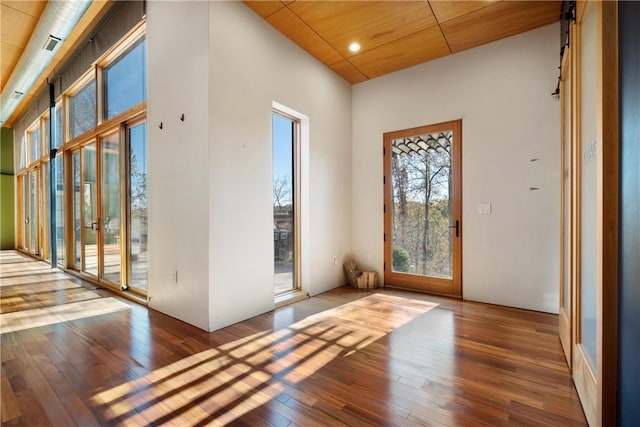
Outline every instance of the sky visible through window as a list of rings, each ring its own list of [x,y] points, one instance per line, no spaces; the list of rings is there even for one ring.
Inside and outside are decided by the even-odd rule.
[[[146,44],[144,38],[138,44],[116,62],[106,69],[106,113],[107,119],[114,117],[122,112],[146,99]]]
[[[274,113],[272,121],[273,167],[273,181],[274,187],[285,178],[288,183],[289,191],[291,191],[293,182],[293,142],[292,137],[293,121],[287,118]],[[291,202],[290,194],[287,202]]]

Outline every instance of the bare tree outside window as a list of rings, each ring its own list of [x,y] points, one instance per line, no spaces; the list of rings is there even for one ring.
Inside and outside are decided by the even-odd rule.
[[[393,140],[392,166],[393,216],[393,270],[401,272],[440,277],[452,277],[450,220],[451,206],[451,157],[450,153],[452,132]]]

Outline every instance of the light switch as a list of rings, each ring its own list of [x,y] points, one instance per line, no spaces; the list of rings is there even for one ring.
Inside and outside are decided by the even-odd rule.
[[[478,213],[481,215],[487,215],[491,214],[491,204],[489,203],[480,203],[478,207]]]

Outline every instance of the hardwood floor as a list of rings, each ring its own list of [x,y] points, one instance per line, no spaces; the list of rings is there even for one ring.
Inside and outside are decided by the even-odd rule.
[[[122,299],[13,252],[0,254],[1,326],[6,328],[8,316],[26,312],[19,328],[2,334],[1,419],[2,426],[186,425],[314,426],[521,425],[587,425],[564,359],[557,334],[557,316],[386,289],[371,291],[340,288],[211,333],[205,332],[170,317]],[[95,304],[113,301],[113,311],[96,308]],[[76,313],[70,320],[55,314],[62,311]],[[30,317],[42,326],[28,327]],[[38,309],[39,316],[27,315]]]

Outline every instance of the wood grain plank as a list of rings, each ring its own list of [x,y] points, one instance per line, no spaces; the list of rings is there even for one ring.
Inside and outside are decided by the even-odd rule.
[[[458,52],[546,25],[550,24],[559,20],[560,1],[502,1],[443,23],[440,26],[452,53]]]
[[[427,61],[448,55],[450,51],[440,29],[436,26],[416,33],[399,40],[365,51],[348,59],[362,74],[369,78],[373,78]]]
[[[260,0],[256,1],[248,0],[243,0],[245,4],[249,7],[256,13],[263,18],[267,18],[275,12],[285,7],[285,4],[281,1],[276,1]]]
[[[469,13],[483,8],[501,0],[485,0],[463,1],[441,1],[437,0],[435,1],[431,0],[429,3],[436,18],[439,24],[441,24],[450,20],[460,17]]]
[[[430,8],[426,2],[406,1],[368,1],[364,2],[356,1],[297,1],[286,6],[291,10],[340,53],[343,57],[348,58],[355,54],[347,49],[350,43],[356,41],[361,45],[361,53],[415,33],[436,25],[437,23]]]
[[[340,288],[211,333],[133,303],[128,310],[2,334],[2,425],[199,425],[221,423],[231,425],[321,426],[382,425],[410,426],[493,425],[587,425],[558,340],[557,316],[383,288],[374,292]],[[440,304],[422,315],[420,309],[426,305]]]
[[[330,64],[337,62],[343,59],[342,55],[329,44],[288,8],[282,8],[265,18],[267,22],[277,29],[295,43],[323,63]]]

